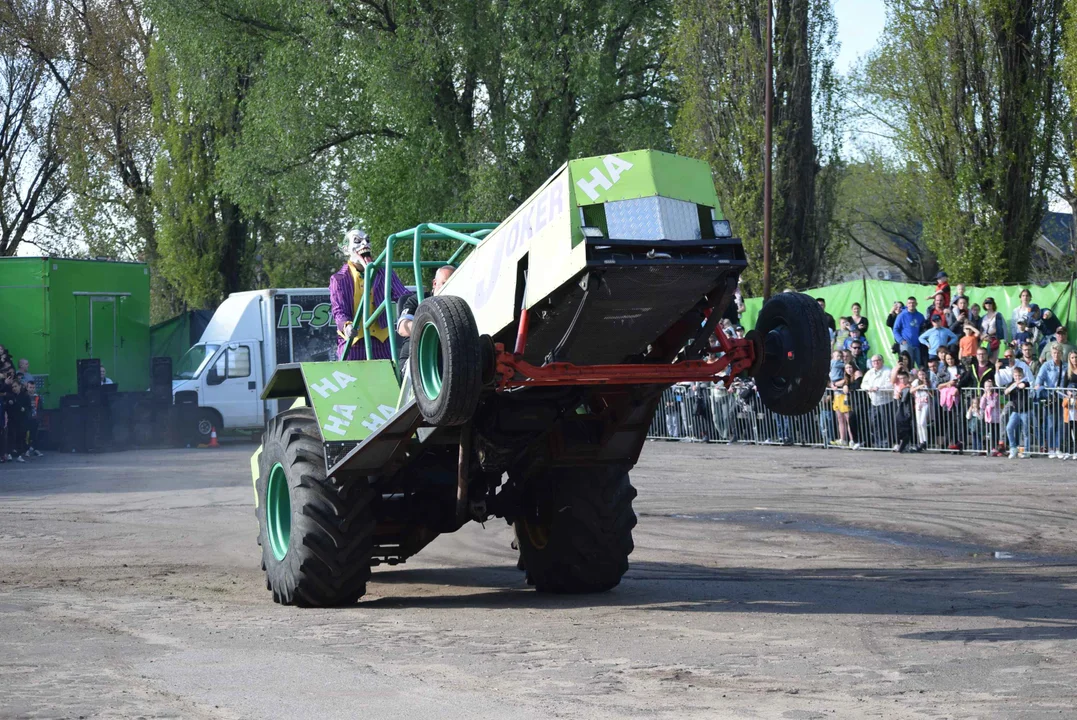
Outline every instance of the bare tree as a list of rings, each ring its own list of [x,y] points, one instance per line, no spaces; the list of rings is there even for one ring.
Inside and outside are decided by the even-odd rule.
[[[67,188],[62,176],[62,159],[57,146],[57,132],[65,104],[62,69],[49,67],[48,61],[11,36],[0,35],[0,133],[0,256],[13,256],[34,228],[39,228],[66,195]],[[0,11],[0,21],[8,20]]]

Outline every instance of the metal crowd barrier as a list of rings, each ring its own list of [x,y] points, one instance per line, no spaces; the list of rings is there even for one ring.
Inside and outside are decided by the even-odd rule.
[[[998,389],[986,397],[982,389],[965,389],[951,393],[934,389],[911,391],[904,410],[890,392],[880,393],[874,403],[871,390],[859,390],[846,393],[828,389],[817,409],[800,417],[781,416],[765,408],[753,386],[736,383],[728,390],[721,384],[685,383],[665,390],[648,432],[650,440],[785,445],[891,451],[905,439],[908,450],[980,454],[1009,454],[1008,428],[1012,433],[1017,451],[1027,456],[1054,454],[1077,459],[1077,390],[1055,388],[1031,393],[1027,412],[1020,414]],[[848,412],[838,412],[834,408],[848,408]]]

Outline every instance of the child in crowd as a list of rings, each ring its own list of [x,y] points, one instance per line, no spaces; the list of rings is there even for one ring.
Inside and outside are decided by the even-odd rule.
[[[1033,338],[1033,333],[1028,330],[1028,322],[1024,319],[1017,320],[1017,333],[1015,333],[1013,342],[1017,348],[1027,342],[1031,342]]]
[[[913,443],[913,405],[908,373],[904,370],[900,370],[895,374],[894,391],[894,397],[897,407],[895,415],[895,421],[897,437],[897,444],[894,448],[894,452],[908,452],[915,449]]]
[[[977,349],[979,346],[979,333],[973,325],[969,324],[964,324],[964,336],[959,341],[959,358],[963,361],[970,361],[975,358]]]
[[[837,350],[841,350],[845,348],[845,340],[850,337],[850,320],[846,317],[839,317],[839,328],[834,335],[832,346],[832,349]]]
[[[857,371],[853,363],[843,364],[841,371],[841,375],[836,381],[831,374],[831,386],[833,390],[833,400],[832,404],[838,431],[838,437],[833,444],[838,446],[853,447],[853,442],[849,417],[850,410],[849,397],[849,385]]]
[[[992,380],[985,380],[983,390],[979,403],[980,416],[985,428],[985,449],[992,457],[1003,457],[999,446],[1000,438],[1000,426],[1001,412],[999,395]]]
[[[926,299],[934,299],[934,296],[941,293],[943,297],[942,302],[943,308],[949,308],[951,304],[951,294],[948,276],[946,272],[939,272],[936,277],[937,283],[935,291],[932,296]]]
[[[917,372],[916,380],[912,384],[914,399],[917,433],[919,444],[918,449],[922,451],[928,447],[929,435],[928,427],[932,419],[934,400],[932,392],[933,388],[928,370],[921,368]]]
[[[955,289],[955,293],[953,296],[953,302],[949,304],[951,305],[951,309],[956,309],[957,305],[957,299],[966,296],[966,285],[963,283],[958,283]]]
[[[861,349],[861,354],[866,356],[870,354],[870,345],[866,338],[862,337],[858,327],[853,325],[849,327],[850,336],[845,341],[843,349],[851,349],[851,346],[855,343],[859,344]]]
[[[842,352],[838,351],[834,351],[832,354],[832,359],[830,365],[830,371],[829,378],[832,383],[841,380],[844,373],[845,363],[842,358]]]

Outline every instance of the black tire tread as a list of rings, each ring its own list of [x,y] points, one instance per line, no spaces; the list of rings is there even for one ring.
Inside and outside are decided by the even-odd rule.
[[[803,368],[798,381],[788,392],[778,393],[764,382],[757,384],[763,404],[773,412],[789,416],[803,415],[817,408],[825,392],[829,371],[829,337],[823,313],[816,300],[807,294],[786,292],[771,297],[762,308],[755,327],[765,336],[776,319],[783,317],[795,321],[788,324],[802,349],[797,356],[803,362]]]
[[[371,573],[370,566],[375,521],[373,506],[376,495],[364,482],[341,483],[336,477],[327,477],[321,439],[313,411],[307,407],[284,411],[271,420],[264,434],[258,488],[259,543],[262,547],[262,564],[275,601],[282,604],[315,607],[329,607],[350,604],[363,595]],[[266,525],[266,488],[269,471],[276,462],[281,462],[287,472],[292,508],[291,538],[288,551],[283,560],[277,561],[269,546]]]
[[[631,504],[637,493],[626,473],[603,474],[592,469],[562,473],[555,482],[555,513],[546,547],[542,549],[533,548],[526,530],[518,519],[514,525],[520,556],[519,564],[538,591],[562,594],[591,593],[607,591],[618,585],[629,565],[628,558],[634,549],[632,531],[638,521]]]
[[[425,420],[432,425],[441,427],[461,425],[470,420],[476,409],[482,384],[482,348],[474,315],[464,298],[446,295],[427,298],[420,304],[415,313],[413,346],[409,359],[417,404]],[[419,338],[423,328],[429,323],[433,323],[439,329],[445,366],[443,375],[441,392],[437,399],[428,399],[423,392],[419,378]]]

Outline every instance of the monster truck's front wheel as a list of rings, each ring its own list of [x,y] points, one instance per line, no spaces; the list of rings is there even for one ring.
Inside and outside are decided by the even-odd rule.
[[[321,439],[313,411],[307,407],[284,411],[271,420],[263,436],[263,447],[259,459],[259,477],[256,483],[259,541],[268,587],[277,603],[322,607],[352,603],[363,595],[369,578],[375,520],[372,508],[375,494],[365,482],[342,483],[334,477],[327,477]]]
[[[617,585],[628,568],[628,556],[633,550],[632,530],[637,522],[631,503],[637,494],[626,473],[610,473],[583,468],[559,473],[546,494],[546,502],[536,502],[513,521],[520,557],[520,566],[527,574],[527,578],[540,592],[563,593],[586,593],[607,591]]]
[[[762,307],[755,328],[762,340],[763,358],[755,373],[756,385],[764,405],[775,413],[791,416],[802,415],[817,407],[826,389],[829,367],[829,337],[823,313],[816,300],[805,294],[786,292],[771,297]]]
[[[465,424],[472,416],[477,406],[483,378],[483,354],[476,322],[473,314],[465,299],[453,296],[437,296],[425,299],[416,310],[412,332],[412,350],[409,360],[416,401],[421,414],[428,423],[435,426],[449,426]]]

